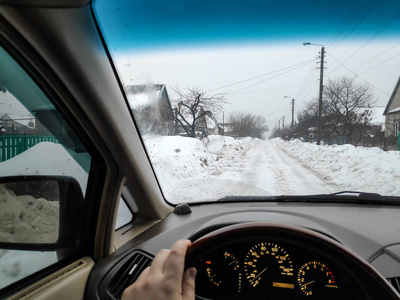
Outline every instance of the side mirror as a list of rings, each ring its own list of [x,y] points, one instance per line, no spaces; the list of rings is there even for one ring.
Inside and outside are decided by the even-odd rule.
[[[14,176],[12,177],[0,177],[0,248],[5,249],[47,251],[57,251],[59,258],[62,253],[73,252],[77,249],[80,238],[84,200],[82,190],[76,179],[66,176]]]

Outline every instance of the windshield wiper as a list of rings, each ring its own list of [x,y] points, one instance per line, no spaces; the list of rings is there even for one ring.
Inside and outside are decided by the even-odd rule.
[[[394,196],[383,196],[377,193],[369,193],[354,191],[343,191],[329,194],[301,195],[290,195],[268,196],[227,196],[222,198],[217,201],[222,202],[307,202],[330,203],[350,203],[373,204],[391,204],[396,205],[400,204],[400,197]]]

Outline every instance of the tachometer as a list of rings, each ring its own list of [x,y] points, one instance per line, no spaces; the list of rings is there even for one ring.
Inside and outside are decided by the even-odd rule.
[[[266,289],[273,288],[283,288],[292,289],[294,288],[293,279],[293,266],[292,261],[289,255],[282,247],[275,243],[269,242],[262,242],[255,245],[247,252],[244,263],[244,274],[251,286],[256,287],[261,285]]]
[[[240,292],[241,288],[241,274],[239,270],[240,266],[237,258],[230,253],[226,251],[216,257],[212,259],[208,259],[204,260],[206,267],[206,273],[211,283],[217,287],[224,286],[237,286],[236,292]]]
[[[337,289],[338,287],[334,275],[328,267],[324,264],[320,262],[316,261],[311,261],[304,264],[299,270],[297,278],[298,283],[300,288],[307,297],[312,295],[321,297],[323,295],[330,292],[333,289]]]

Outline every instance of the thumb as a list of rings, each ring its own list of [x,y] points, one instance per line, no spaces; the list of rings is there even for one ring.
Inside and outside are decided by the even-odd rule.
[[[195,298],[195,279],[197,272],[196,268],[191,267],[184,272],[182,287],[182,299],[187,300],[194,300]]]

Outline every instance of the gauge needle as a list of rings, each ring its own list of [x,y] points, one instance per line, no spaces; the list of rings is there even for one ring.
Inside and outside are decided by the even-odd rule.
[[[236,262],[238,260],[235,259],[234,261],[228,264],[229,265],[230,265]]]
[[[261,272],[254,278],[250,281],[251,283],[258,278],[261,274],[267,270],[267,268],[266,268]]]
[[[316,281],[314,280],[312,281],[307,283],[300,286],[302,287],[306,286]]]

